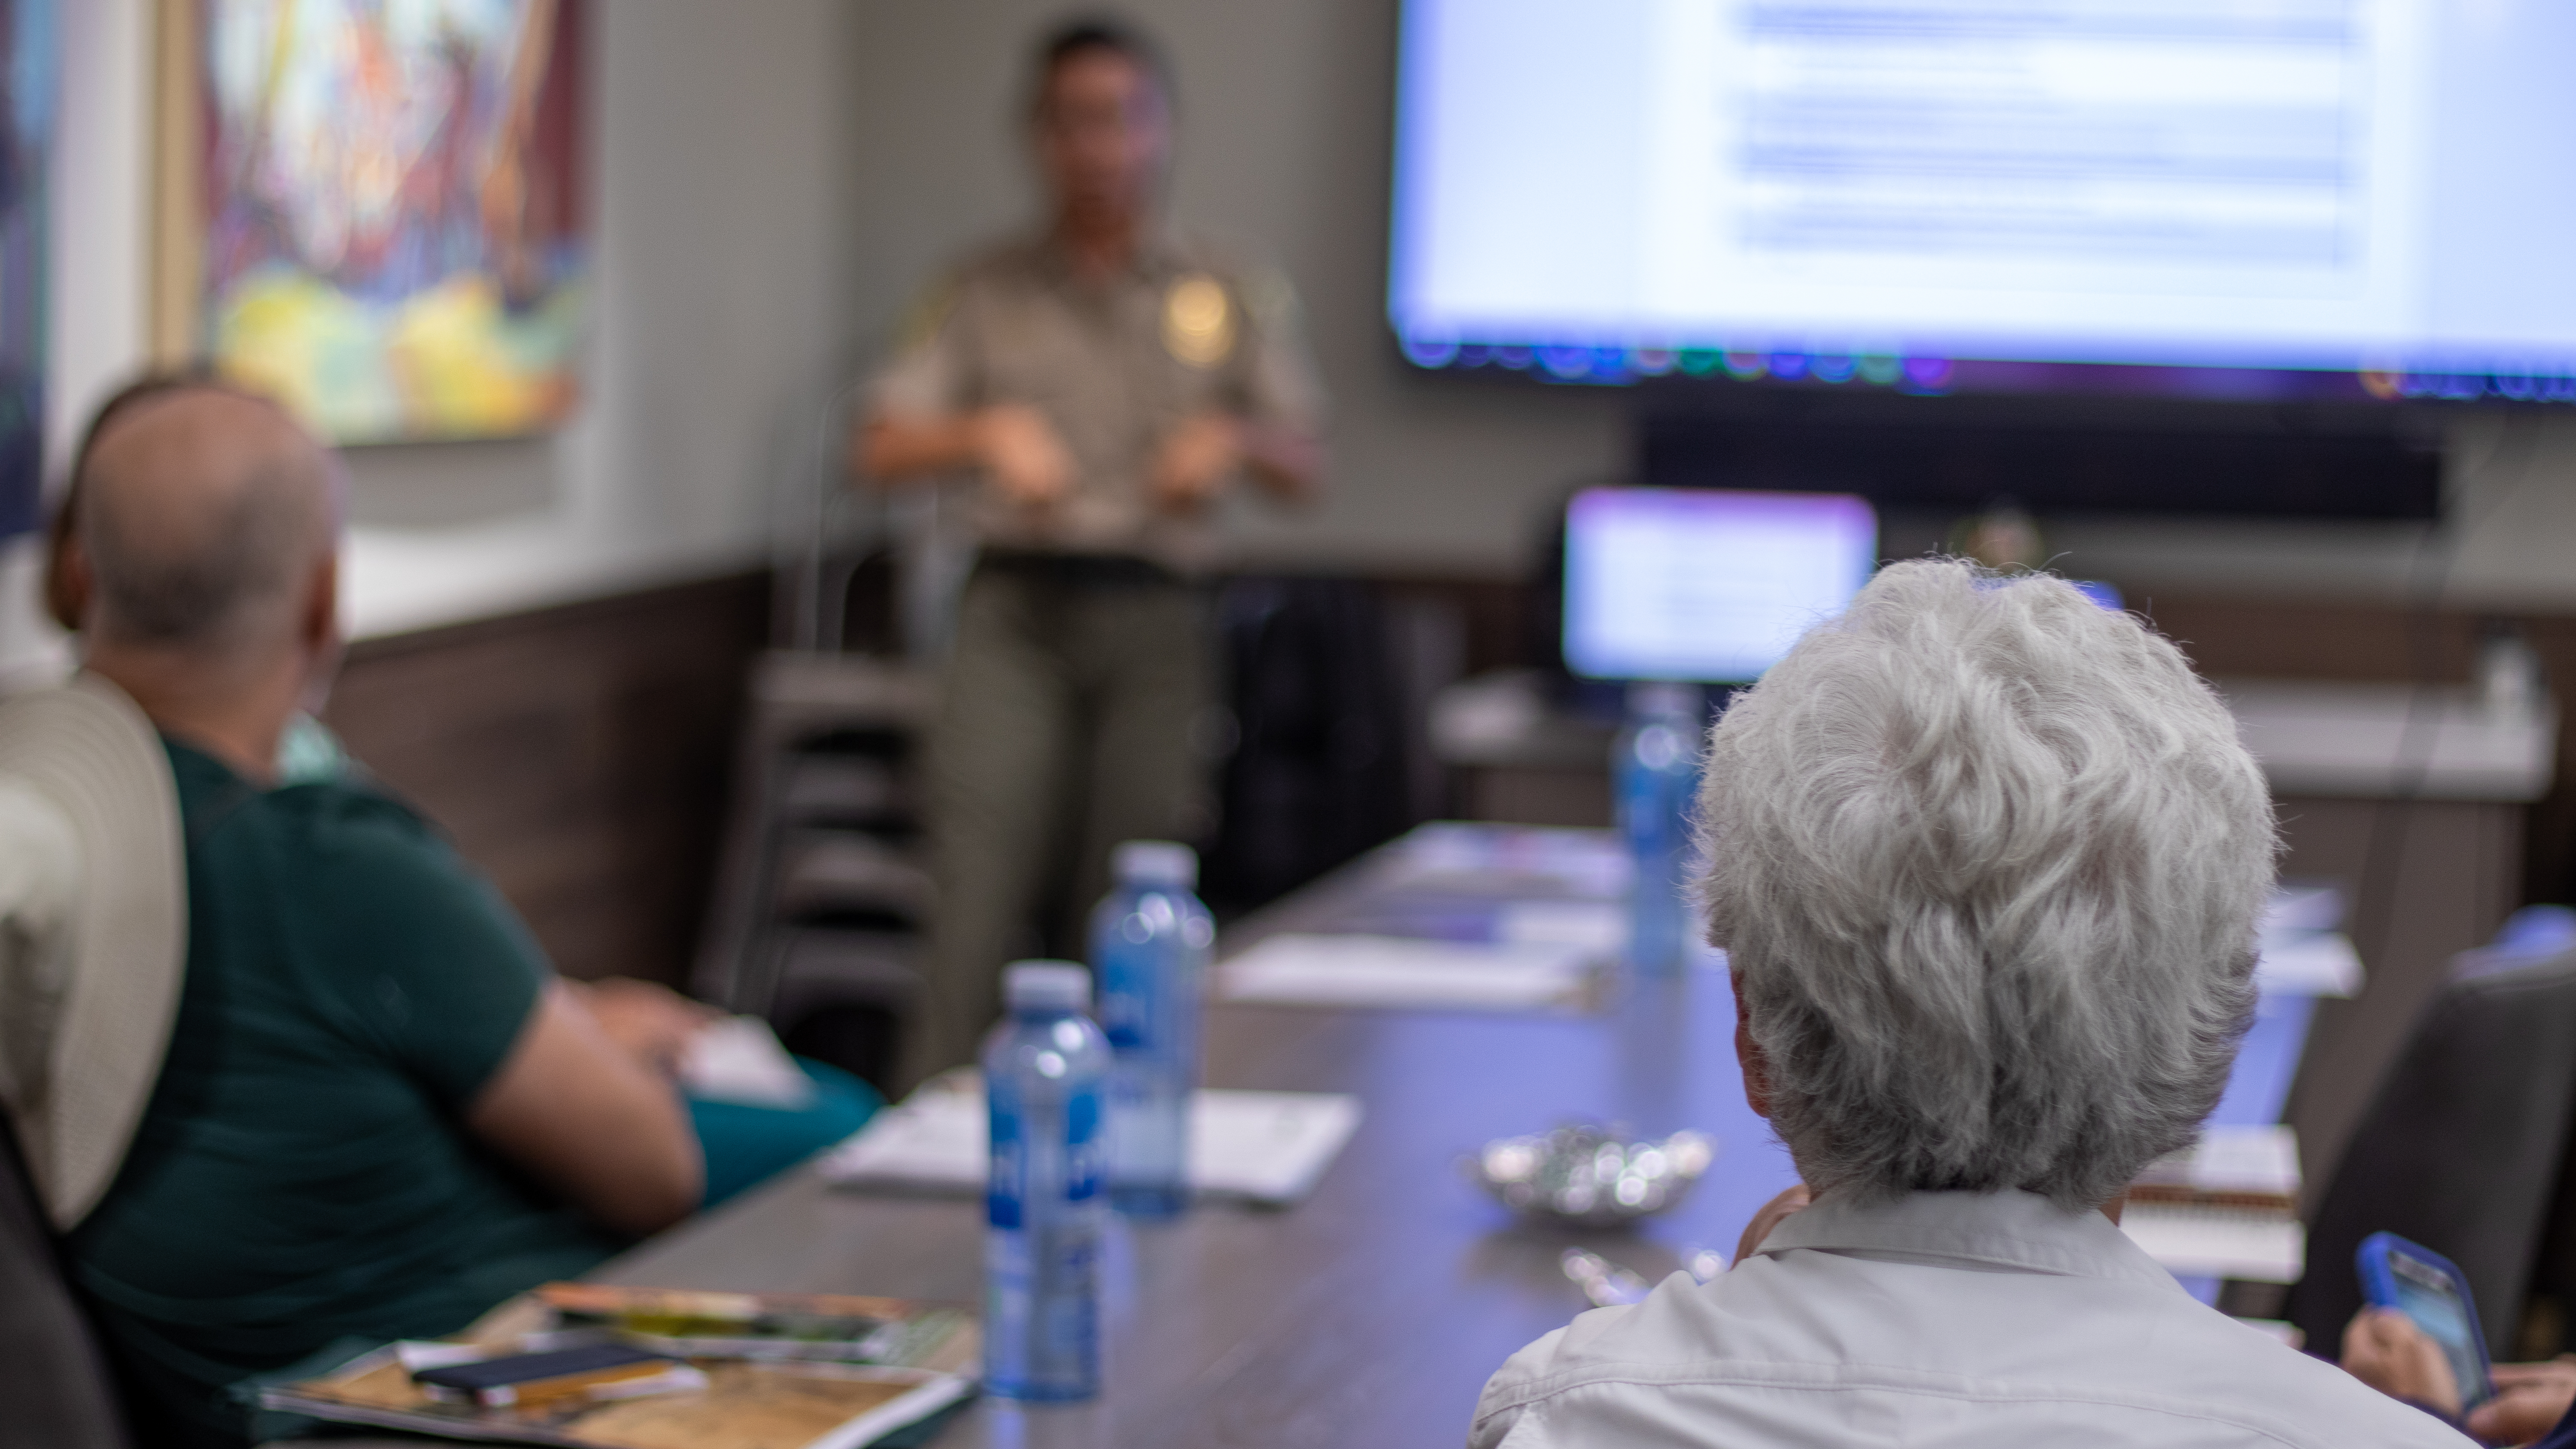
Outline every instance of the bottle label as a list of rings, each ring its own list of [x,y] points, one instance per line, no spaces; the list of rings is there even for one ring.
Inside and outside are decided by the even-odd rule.
[[[1065,1199],[1070,1202],[1082,1202],[1099,1196],[1106,1148],[1101,1091],[1095,1086],[1074,1093],[1067,1105],[1067,1126]]]
[[[1151,946],[1121,948],[1107,945],[1097,953],[1100,965],[1097,1020],[1115,1051],[1125,1053],[1148,1046],[1152,1032],[1154,958]]]
[[[1067,1099],[1064,1111],[1065,1138],[1059,1150],[1046,1150],[1054,1144],[1033,1144],[1027,1140],[1024,1113],[1008,1111],[990,1113],[990,1149],[986,1197],[988,1223],[995,1228],[1016,1232],[1027,1225],[1033,1197],[1078,1204],[1096,1198],[1101,1192],[1107,1146],[1101,1089],[1094,1085],[1076,1091]],[[1061,1184],[1032,1180],[1033,1168],[1042,1176],[1058,1162],[1062,1165]]]
[[[990,1113],[990,1152],[986,1195],[988,1222],[994,1228],[1015,1232],[1025,1225],[1023,1198],[1026,1154],[1019,1113]]]
[[[1144,891],[1126,899],[1130,909],[1108,916],[1095,927],[1094,955],[1098,973],[1097,1021],[1114,1048],[1122,1052],[1160,1044],[1156,1018],[1180,932],[1181,915],[1172,896],[1159,891]]]

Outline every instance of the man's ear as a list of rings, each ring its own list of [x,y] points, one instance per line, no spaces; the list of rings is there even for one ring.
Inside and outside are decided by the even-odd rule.
[[[94,593],[91,565],[77,535],[64,530],[52,538],[44,589],[48,613],[66,632],[82,632],[88,624],[88,614]]]
[[[1730,971],[1729,980],[1734,999],[1736,1020],[1734,1042],[1740,1066],[1746,1100],[1752,1111],[1768,1120],[1771,1114],[1771,1081],[1767,1057],[1751,1033],[1741,974]]]
[[[315,564],[307,591],[303,616],[299,623],[300,640],[311,654],[324,655],[336,653],[339,643],[339,600],[338,557],[336,551],[325,555]]]
[[[305,678],[299,706],[305,713],[319,717],[326,703],[341,660],[343,647],[338,618],[338,560],[336,551],[320,560],[314,569],[298,631],[306,658]]]

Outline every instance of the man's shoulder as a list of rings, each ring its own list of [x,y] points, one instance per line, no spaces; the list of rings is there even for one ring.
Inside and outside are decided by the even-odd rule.
[[[1041,240],[1024,233],[990,239],[970,248],[934,272],[913,295],[895,329],[892,352],[896,359],[911,355],[931,344],[964,308],[970,314],[1048,291],[1049,281]]]
[[[316,852],[361,862],[398,862],[441,861],[453,857],[453,850],[441,834],[411,805],[364,778],[292,784],[268,791],[263,800],[279,826]]]
[[[185,832],[192,847],[259,832],[295,852],[366,860],[432,858],[448,853],[446,842],[413,808],[378,785],[355,765],[333,778],[265,788],[246,781],[206,753],[171,740],[166,745],[180,797]]]
[[[408,804],[361,779],[302,783],[210,800],[189,827],[197,866],[223,876],[247,871],[275,878],[266,885],[289,892],[308,910],[370,913],[410,900],[441,899],[471,887],[472,873],[444,836]]]

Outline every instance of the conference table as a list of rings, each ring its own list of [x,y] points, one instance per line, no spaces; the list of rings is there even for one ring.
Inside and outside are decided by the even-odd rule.
[[[1284,1210],[1204,1202],[1169,1224],[1116,1222],[1103,1248],[1104,1393],[1091,1405],[1026,1408],[987,1398],[956,1415],[933,1441],[941,1449],[981,1446],[1418,1446],[1460,1442],[1481,1385],[1509,1354],[1590,1306],[1559,1260],[1577,1244],[1654,1282],[1704,1247],[1728,1256],[1755,1210],[1796,1178],[1785,1151],[1745,1103],[1732,1045],[1733,1005],[1719,958],[1706,956],[1674,978],[1625,979],[1573,1009],[1529,1012],[1345,1009],[1213,1003],[1205,1027],[1209,1086],[1356,1094],[1366,1116],[1309,1198]],[[725,1290],[855,1292],[974,1304],[981,1295],[982,1206],[978,1200],[877,1195],[830,1187],[808,1166],[617,1258],[596,1275],[611,1282]],[[1420,839],[1386,846],[1232,927],[1219,942],[1220,959],[1284,932],[1360,932],[1478,941],[1512,902],[1600,900],[1604,883],[1565,866],[1571,833],[1483,829],[1478,858],[1427,867]],[[1460,1161],[1487,1141],[1573,1122],[1609,1123],[1652,1137],[1691,1127],[1717,1140],[1715,1165],[1680,1205],[1630,1230],[1576,1231],[1520,1223],[1467,1179]]]

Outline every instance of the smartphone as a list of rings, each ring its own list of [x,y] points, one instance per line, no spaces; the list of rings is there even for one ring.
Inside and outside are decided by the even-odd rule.
[[[670,1369],[676,1361],[667,1356],[614,1343],[588,1345],[565,1350],[511,1355],[464,1364],[420,1370],[412,1375],[413,1381],[434,1398],[498,1407],[568,1396],[636,1379],[654,1377]]]
[[[2468,1284],[2457,1268],[2443,1257],[2392,1233],[2378,1232],[2363,1240],[2356,1259],[2365,1297],[2371,1305],[2402,1312],[2443,1350],[2451,1365],[2465,1411],[2493,1396],[2488,1355]]]

